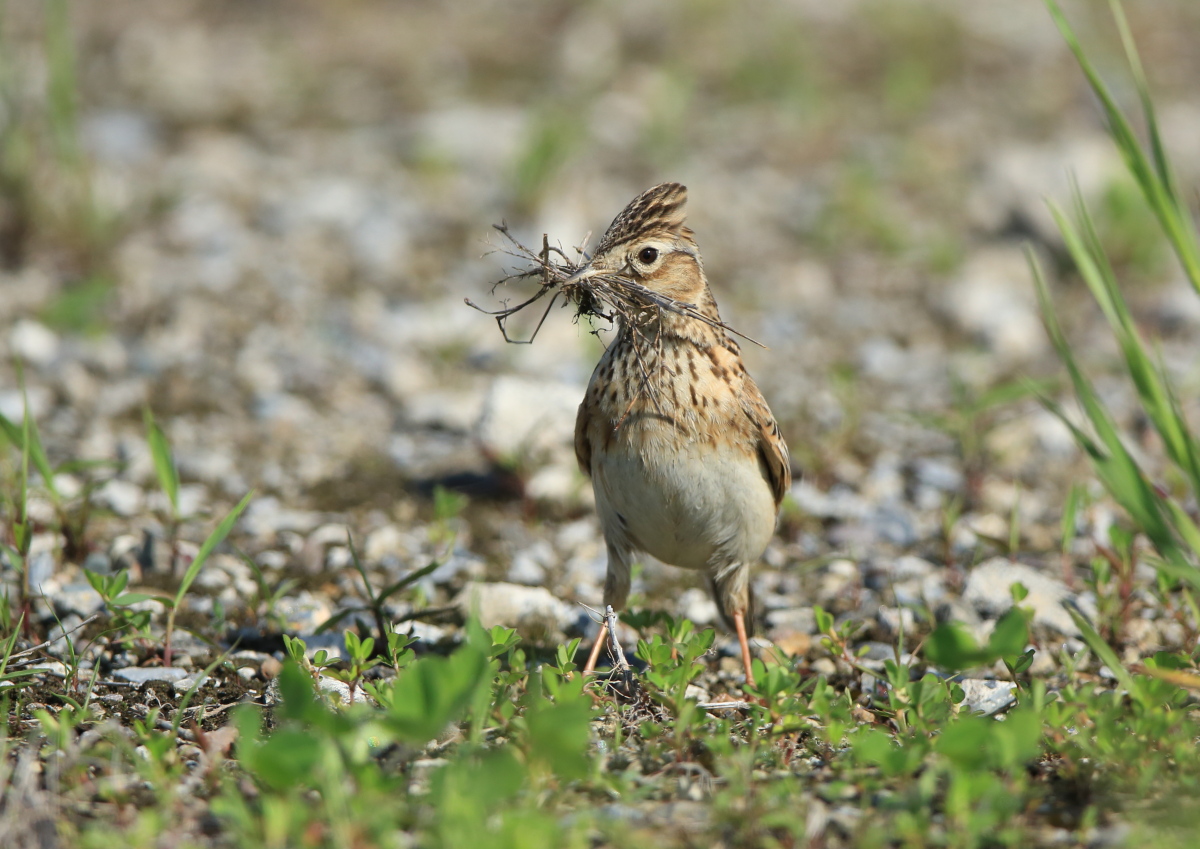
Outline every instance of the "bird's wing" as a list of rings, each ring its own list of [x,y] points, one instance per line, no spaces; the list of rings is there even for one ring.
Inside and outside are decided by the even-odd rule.
[[[752,432],[757,434],[757,448],[767,472],[777,509],[791,485],[791,474],[789,452],[776,421],[767,404],[756,386],[748,379],[746,389],[745,411],[752,424]]]
[[[592,447],[588,435],[588,417],[585,412],[587,401],[585,395],[585,399],[580,405],[577,415],[574,442],[575,453],[580,467],[584,474],[589,477],[591,476],[591,467]]]

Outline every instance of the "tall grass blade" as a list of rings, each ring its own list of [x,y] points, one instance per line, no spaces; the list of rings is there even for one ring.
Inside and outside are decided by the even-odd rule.
[[[1079,366],[1058,322],[1040,266],[1033,255],[1028,253],[1044,323],[1053,346],[1066,366],[1077,398],[1096,437],[1091,436],[1075,425],[1050,397],[1042,397],[1043,404],[1070,429],[1076,441],[1087,453],[1099,478],[1109,493],[1127,512],[1141,531],[1147,535],[1164,560],[1163,571],[1200,589],[1200,569],[1193,565],[1180,545],[1164,501],[1146,479],[1136,461],[1122,441],[1114,421]]]
[[[23,480],[26,485],[28,481],[28,464],[32,464],[42,478],[45,486],[55,501],[59,501],[59,494],[54,481],[55,473],[44,450],[36,423],[33,419],[27,397],[24,397],[24,411],[21,427],[0,414],[0,430],[4,431],[6,437],[23,455],[25,468]]]
[[[1103,312],[1119,345],[1144,410],[1162,439],[1171,461],[1189,476],[1196,491],[1200,491],[1200,467],[1196,466],[1194,441],[1181,414],[1173,400],[1165,370],[1153,361],[1144,347],[1132,316],[1120,291],[1113,269],[1108,261],[1091,217],[1076,186],[1074,193],[1077,220],[1082,228],[1082,234],[1052,201],[1049,206],[1073,261]]]
[[[1067,611],[1080,631],[1082,640],[1092,651],[1113,673],[1122,687],[1132,696],[1138,693],[1133,676],[1127,671],[1114,650],[1104,640],[1087,619],[1079,611],[1067,606]]]
[[[1161,139],[1158,124],[1139,59],[1119,4],[1112,3],[1142,102],[1155,161],[1152,165],[1131,125],[1091,63],[1055,0],[1046,0],[1048,10],[1102,106],[1109,124],[1109,130],[1127,166],[1161,225],[1193,287],[1200,293],[1200,250],[1191,216],[1186,206],[1179,200]]]
[[[177,518],[179,514],[178,498],[179,484],[178,470],[167,438],[155,419],[151,410],[148,406],[144,411],[144,418],[147,437],[155,469],[161,488],[168,498],[173,516]]]
[[[205,562],[215,548],[228,536],[237,520],[253,498],[254,492],[250,491],[244,497],[222,520],[205,541],[185,573],[175,598],[176,609],[198,575]]]

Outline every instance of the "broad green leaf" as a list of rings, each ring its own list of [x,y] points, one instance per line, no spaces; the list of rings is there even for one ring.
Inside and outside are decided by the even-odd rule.
[[[987,661],[988,653],[982,649],[963,624],[956,622],[947,622],[937,627],[927,640],[924,649],[925,656],[933,664],[943,669],[958,670],[979,666]]]
[[[1028,639],[1028,628],[1026,614],[1016,607],[1012,607],[999,618],[988,640],[987,653],[992,660],[1017,656],[1024,652]]]
[[[583,778],[588,774],[590,761],[588,751],[590,739],[591,707],[582,697],[557,704],[550,704],[543,699],[540,709],[529,708],[525,718],[527,748],[531,759],[544,763],[558,776],[565,780]]]
[[[488,668],[487,654],[468,642],[447,658],[428,656],[420,659],[403,670],[396,680],[392,706],[385,721],[399,738],[415,745],[424,745],[443,731],[449,723],[457,719],[472,700],[478,688],[486,683],[485,674]]]

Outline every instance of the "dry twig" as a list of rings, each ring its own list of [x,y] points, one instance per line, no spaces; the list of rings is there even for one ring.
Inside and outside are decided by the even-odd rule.
[[[488,310],[465,298],[466,305],[494,317],[506,341],[515,344],[530,344],[536,336],[559,294],[577,306],[576,318],[581,315],[600,318],[611,323],[619,318],[624,326],[633,329],[654,326],[664,312],[672,312],[726,331],[761,347],[765,346],[721,321],[704,314],[692,304],[683,302],[654,291],[638,283],[627,269],[619,273],[592,276],[580,281],[566,282],[587,263],[586,243],[576,249],[578,260],[573,259],[560,247],[552,246],[544,233],[541,251],[535,251],[518,241],[511,233],[506,223],[492,225],[509,242],[498,251],[526,263],[526,267],[502,278],[493,285],[492,292],[504,284],[536,278],[541,286],[532,296],[513,306],[504,305],[500,310]],[[528,340],[509,337],[507,320],[548,295],[550,300]]]

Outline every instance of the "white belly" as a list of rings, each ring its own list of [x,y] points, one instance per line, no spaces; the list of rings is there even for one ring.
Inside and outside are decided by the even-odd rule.
[[[774,530],[776,514],[774,499],[759,462],[731,449],[718,449],[706,444],[690,443],[666,452],[654,452],[654,462],[618,443],[618,448],[595,460],[593,471],[597,508],[608,539],[624,548],[643,551],[666,563],[684,568],[717,571],[737,563],[751,564],[761,556]]]

